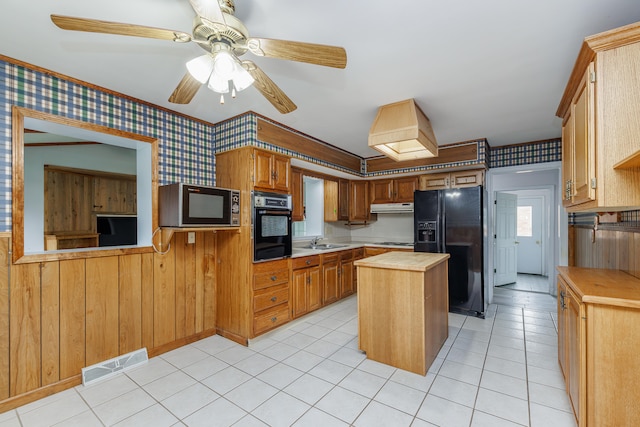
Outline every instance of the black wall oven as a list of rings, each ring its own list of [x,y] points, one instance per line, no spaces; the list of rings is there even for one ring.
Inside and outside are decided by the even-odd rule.
[[[253,225],[253,238],[254,262],[283,258],[291,256],[292,250],[291,195],[261,192],[254,192],[253,197],[253,215],[252,219]]]

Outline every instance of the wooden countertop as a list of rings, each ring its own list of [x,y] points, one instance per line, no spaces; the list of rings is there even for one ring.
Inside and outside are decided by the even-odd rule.
[[[355,261],[356,266],[413,271],[426,271],[439,264],[447,260],[451,255],[443,253],[410,252],[392,251],[386,253],[370,257]]]
[[[567,281],[571,288],[584,303],[604,304],[636,308],[640,308],[640,279],[633,276],[620,270],[601,269],[574,267],[558,266],[557,269],[562,277]]]

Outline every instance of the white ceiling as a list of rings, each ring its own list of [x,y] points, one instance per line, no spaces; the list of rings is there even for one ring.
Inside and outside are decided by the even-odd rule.
[[[184,44],[142,38],[59,30],[49,19],[51,13],[158,27],[191,33],[193,11],[187,0],[115,0],[103,1],[71,0],[2,0],[0,11],[0,53],[26,62],[214,123],[250,110],[363,157],[377,156],[377,152],[367,147],[368,132],[379,106],[413,97],[431,120],[439,145],[486,137],[491,147],[559,137],[561,121],[554,115],[584,36],[639,21],[640,11],[637,0],[436,0],[334,0],[312,1],[290,0],[236,0],[236,16],[244,22],[252,36],[344,46],[349,60],[344,70],[268,58],[251,57],[298,106],[296,111],[282,116],[252,86],[220,106],[218,95],[203,87],[189,105],[173,105],[166,100],[186,71],[184,62],[205,52],[194,43]]]

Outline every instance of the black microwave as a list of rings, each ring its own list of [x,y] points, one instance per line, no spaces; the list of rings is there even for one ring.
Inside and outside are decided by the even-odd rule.
[[[179,183],[159,186],[158,196],[159,210],[159,225],[165,227],[196,227],[219,226],[240,226],[240,193],[236,190]]]

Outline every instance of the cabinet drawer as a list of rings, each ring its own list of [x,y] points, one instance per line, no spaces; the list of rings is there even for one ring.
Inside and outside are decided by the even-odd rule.
[[[361,247],[353,250],[353,255],[354,259],[360,259],[364,257],[364,249],[365,248]]]
[[[317,266],[320,262],[320,255],[315,255],[313,256],[294,258],[292,260],[292,269],[296,270],[297,269],[304,268],[312,266]]]
[[[254,275],[254,279],[253,288],[256,290],[278,285],[285,284],[289,283],[289,271],[290,270],[286,269],[269,272],[259,273]]]
[[[335,262],[337,262],[339,258],[339,252],[331,252],[333,253],[323,254],[322,257],[322,263],[325,264]]]
[[[290,317],[289,312],[289,307],[287,303],[276,306],[272,309],[262,313],[254,317],[254,335],[257,335],[268,330],[276,327],[289,321]]]
[[[255,293],[253,300],[254,304],[254,312],[258,312],[275,306],[288,301],[289,293],[289,287],[285,285],[267,288]]]
[[[343,251],[339,252],[341,261],[349,261],[353,259],[353,251],[351,250],[345,250],[347,251]]]

